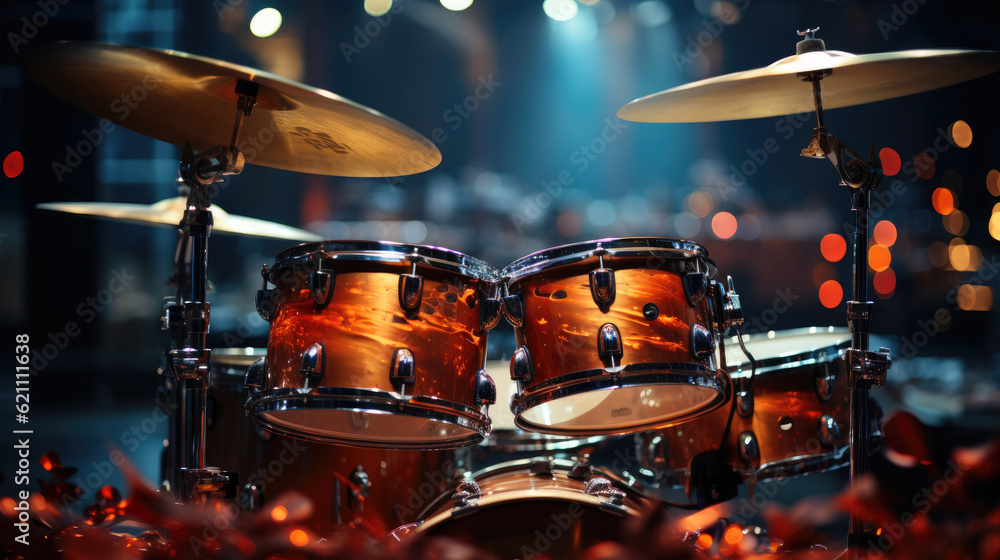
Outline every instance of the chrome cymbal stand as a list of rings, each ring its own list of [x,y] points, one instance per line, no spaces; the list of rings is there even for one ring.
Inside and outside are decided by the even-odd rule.
[[[873,302],[868,300],[868,249],[870,194],[881,182],[883,175],[880,159],[872,146],[867,160],[861,157],[838,138],[828,133],[823,118],[821,91],[821,80],[831,75],[832,69],[797,74],[799,78],[812,84],[818,125],[809,145],[800,152],[802,156],[819,159],[826,158],[834,165],[840,176],[840,185],[849,188],[855,221],[854,235],[853,291],[852,300],[847,302],[847,318],[851,332],[852,344],[848,354],[851,420],[850,425],[850,488],[852,496],[857,496],[858,485],[868,472],[873,441],[872,418],[869,408],[869,391],[872,385],[883,386],[892,361],[887,348],[881,348],[877,351],[868,350],[873,308]],[[851,558],[863,558],[874,536],[868,523],[860,516],[859,508],[852,499],[849,523],[848,547]],[[819,28],[798,33],[805,38],[797,44],[797,54],[825,49],[825,43],[813,35]]]
[[[202,502],[208,497],[234,497],[238,482],[238,474],[206,466],[205,451],[206,407],[211,351],[205,346],[209,326],[210,305],[207,299],[207,245],[213,223],[211,208],[211,186],[225,175],[239,175],[245,164],[245,158],[236,146],[245,117],[251,115],[260,85],[241,79],[236,82],[237,112],[230,146],[216,148],[195,154],[190,144],[185,145],[180,166],[180,180],[190,188],[184,215],[179,225],[181,238],[175,261],[176,297],[165,304],[162,328],[170,332],[171,344],[166,354],[168,376],[165,381],[171,405],[169,480],[170,488],[178,502]]]

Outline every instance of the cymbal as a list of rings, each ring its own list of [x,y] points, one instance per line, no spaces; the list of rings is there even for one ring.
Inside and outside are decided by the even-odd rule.
[[[769,117],[815,111],[811,84],[800,80],[796,74],[832,69],[832,74],[820,81],[823,109],[840,108],[904,96],[947,86],[987,75],[1000,69],[1000,53],[992,51],[948,50],[911,50],[885,53],[857,55],[840,51],[818,51],[787,57],[763,68],[733,73],[689,83],[634,100],[618,110],[617,115],[624,120],[643,122],[711,122]]]
[[[172,50],[161,50],[80,41],[38,44],[27,50],[22,60],[28,74],[56,95],[94,115],[146,135],[181,147],[189,141],[197,152],[230,144],[237,112],[234,89],[237,79],[252,80],[260,87],[255,109],[245,121],[237,144],[249,163],[293,171],[352,177],[382,177],[407,175],[432,169],[441,162],[441,154],[432,142],[392,118],[325,90],[304,85],[260,70]]]
[[[151,205],[119,203],[84,202],[59,202],[38,204],[36,208],[90,216],[141,225],[162,225],[178,227],[183,215],[187,201],[186,197],[175,197],[159,201]],[[322,237],[305,230],[263,220],[230,214],[217,205],[211,206],[214,224],[211,233],[218,233],[301,241],[322,241]]]

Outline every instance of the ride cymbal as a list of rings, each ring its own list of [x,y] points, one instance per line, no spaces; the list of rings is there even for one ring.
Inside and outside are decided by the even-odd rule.
[[[618,110],[617,115],[624,120],[640,122],[711,122],[769,117],[815,111],[813,92],[809,83],[801,80],[797,74],[827,70],[834,71],[821,82],[823,109],[833,109],[899,97],[943,87],[987,75],[1000,69],[1000,53],[992,51],[948,50],[916,50],[859,55],[838,51],[823,50],[790,56],[763,68],[733,73],[689,83],[634,100]]]
[[[352,177],[382,177],[406,175],[430,170],[439,164],[442,156],[433,143],[406,126],[378,112],[337,95],[252,68],[176,51],[86,42],[59,42],[36,45],[26,51],[22,62],[31,77],[58,96],[92,114],[151,137],[181,146],[189,141],[198,152],[230,144],[237,115],[235,85],[240,78],[260,85],[256,106],[244,122],[238,145],[249,163],[293,171]]]

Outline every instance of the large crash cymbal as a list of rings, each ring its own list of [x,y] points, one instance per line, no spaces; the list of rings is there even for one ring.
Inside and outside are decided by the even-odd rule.
[[[42,209],[84,215],[117,221],[145,225],[161,225],[177,227],[183,216],[186,204],[186,197],[174,197],[150,205],[118,203],[82,202],[65,202],[43,203],[36,205]],[[321,241],[322,237],[305,230],[263,220],[230,214],[217,205],[211,207],[214,222],[212,233],[220,233],[300,241]]]
[[[181,146],[190,141],[196,151],[229,146],[236,118],[236,96],[234,89],[237,79],[255,81],[260,88],[254,113],[245,121],[238,144],[248,163],[294,171],[350,177],[382,177],[407,175],[432,169],[441,162],[441,154],[432,142],[402,124],[378,112],[337,95],[252,68],[175,51],[85,42],[57,42],[37,45],[25,52],[23,63],[30,76],[58,96],[92,114],[151,137]]]
[[[719,76],[679,86],[632,101],[616,112],[621,119],[640,122],[710,122],[768,117],[815,111],[811,84],[800,80],[797,74],[832,69],[832,74],[821,81],[823,109],[840,108],[904,96],[947,86],[987,75],[1000,69],[1000,53],[991,51],[949,50],[911,50],[874,54],[856,55],[840,51],[817,51],[787,57],[766,67]]]

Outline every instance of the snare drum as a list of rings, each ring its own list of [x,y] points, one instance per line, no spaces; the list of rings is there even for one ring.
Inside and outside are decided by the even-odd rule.
[[[254,364],[246,380],[253,390],[247,408],[259,425],[276,433],[312,441],[387,448],[450,448],[481,442],[490,424],[484,408],[495,401],[495,385],[483,369],[488,331],[499,319],[498,302],[490,299],[496,287],[497,271],[491,265],[463,254],[441,248],[378,242],[326,242],[298,245],[279,254],[272,270],[265,267],[264,276],[277,287],[258,291],[258,309],[270,324],[266,363]]]
[[[610,473],[587,468],[568,460],[532,459],[499,464],[479,473],[441,496],[426,512],[422,521],[397,528],[389,537],[394,540],[408,540],[420,535],[431,537],[444,536],[465,541],[500,558],[531,558],[538,557],[576,559],[590,547],[607,540],[620,540],[626,523],[640,514],[646,503],[641,496]]]
[[[726,343],[727,360],[732,364],[731,375],[736,396],[736,410],[724,452],[725,460],[744,482],[784,478],[796,475],[833,469],[849,464],[850,394],[845,356],[852,337],[847,329],[832,327],[813,327],[745,336],[745,345],[757,363],[752,392],[748,390],[751,368],[734,337]],[[730,410],[727,406],[693,422],[663,430],[636,434],[637,452],[647,472],[656,473],[660,486],[686,485],[692,474],[691,464],[698,456],[719,448]]]
[[[361,528],[373,535],[381,537],[394,527],[417,520],[419,511],[429,499],[455,483],[467,471],[461,459],[452,451],[391,450],[372,449],[313,443],[273,434],[259,427],[244,414],[243,407],[246,397],[243,382],[248,366],[256,359],[264,355],[264,349],[224,349],[212,351],[206,422],[206,463],[239,473],[241,486],[236,501],[245,508],[256,509],[265,508],[286,492],[295,491],[309,498],[315,507],[309,526],[323,535],[346,525]]]
[[[717,368],[714,356],[720,322],[712,293],[719,288],[712,280],[717,271],[702,247],[690,241],[659,238],[625,238],[603,240],[559,247],[529,255],[509,265],[501,273],[506,280],[507,295],[503,297],[505,315],[514,326],[518,346],[511,361],[511,376],[520,387],[511,404],[517,425],[525,430],[564,435],[623,434],[645,428],[675,424],[709,413],[727,401],[730,383],[725,373]]]

